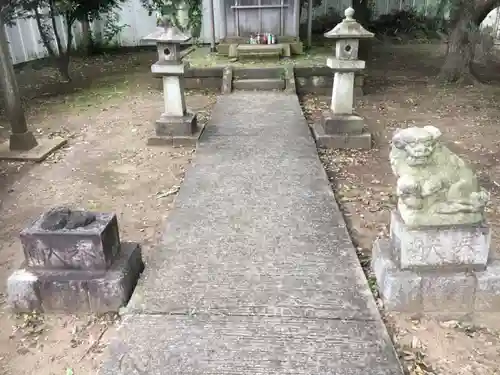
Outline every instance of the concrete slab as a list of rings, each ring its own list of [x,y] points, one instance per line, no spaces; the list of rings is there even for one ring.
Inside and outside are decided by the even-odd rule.
[[[280,317],[234,316],[188,316],[138,315],[126,319],[117,339],[111,343],[111,355],[100,370],[99,375],[185,374],[196,375],[249,374],[276,375],[280,374],[341,375],[402,375],[389,339],[381,322],[348,321],[317,319],[303,319]]]
[[[24,151],[11,151],[9,147],[9,141],[0,144],[0,160],[21,161],[29,161],[40,162],[44,160],[52,153],[66,144],[67,140],[63,138],[56,137],[52,138],[47,138],[43,137],[37,139],[38,145],[30,150]]]
[[[275,92],[237,92],[220,97],[212,113],[211,121],[200,139],[195,159],[187,173],[176,200],[175,207],[168,217],[162,242],[151,255],[145,272],[125,312],[127,319],[116,345],[111,347],[111,357],[100,374],[246,374],[360,374],[401,375],[401,369],[387,336],[339,209],[336,203],[296,96]]]

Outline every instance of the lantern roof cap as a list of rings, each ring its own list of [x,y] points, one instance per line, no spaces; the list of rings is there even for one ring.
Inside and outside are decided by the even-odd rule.
[[[325,38],[338,39],[356,39],[373,38],[375,35],[367,30],[353,18],[354,14],[354,10],[351,6],[345,10],[345,18],[338,24],[332,29],[324,34]]]
[[[143,41],[149,42],[164,43],[182,43],[188,41],[192,37],[185,34],[169,21],[167,17],[161,17],[159,25],[156,30],[152,33],[143,38]]]

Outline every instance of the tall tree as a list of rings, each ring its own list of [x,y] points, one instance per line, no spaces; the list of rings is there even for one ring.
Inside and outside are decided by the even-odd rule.
[[[471,71],[471,67],[474,56],[474,51],[480,24],[492,10],[500,5],[500,0],[441,0],[449,3],[450,15],[450,32],[448,40],[447,52],[444,63],[440,72],[440,78],[447,82],[453,82],[465,80],[475,80]]]
[[[67,81],[71,80],[69,68],[74,36],[73,31],[73,27],[76,21],[85,22],[91,22],[100,17],[101,13],[105,13],[117,7],[126,0],[18,0],[20,6],[20,10],[31,15],[36,21],[37,26],[40,33],[42,42],[49,55],[53,60],[62,77]],[[57,17],[62,17],[63,21],[64,29],[58,26]],[[63,43],[63,32],[66,36],[66,43]]]
[[[32,132],[28,130],[24,110],[22,106],[21,99],[16,79],[9,48],[5,26],[6,13],[0,13],[0,88],[4,98],[5,108],[6,115],[10,123],[12,131],[10,137],[10,149],[18,151],[25,150],[29,150],[36,146],[37,142]],[[0,12],[3,10],[6,8],[0,8]]]

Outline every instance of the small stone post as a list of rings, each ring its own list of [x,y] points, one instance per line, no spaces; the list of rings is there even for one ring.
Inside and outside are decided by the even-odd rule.
[[[392,149],[390,155],[391,166],[397,178],[397,188],[398,204],[391,217],[390,239],[379,239],[374,243],[372,265],[385,309],[391,311],[432,314],[445,319],[471,318],[480,321],[484,313],[500,313],[500,261],[495,259],[490,252],[491,231],[485,221],[484,210],[490,195],[479,186],[478,179],[466,164],[439,141],[440,131],[432,126],[407,128],[397,131],[392,140]]]
[[[13,312],[29,313],[33,311],[45,312],[96,313],[118,312],[128,301],[144,268],[140,246],[135,243],[120,241],[116,215],[75,210],[61,207],[53,209],[43,214],[28,227],[21,232],[20,237],[25,260],[19,269],[13,272],[7,281],[8,303]]]
[[[62,138],[42,139],[38,143],[33,133],[28,128],[19,90],[16,80],[4,23],[0,18],[0,88],[3,93],[6,115],[9,121],[11,128],[11,133],[9,141],[0,145],[0,159],[10,160],[33,161],[41,161],[46,158],[49,154],[67,142]]]
[[[327,38],[336,39],[335,56],[327,58],[327,64],[334,72],[334,78],[330,110],[323,114],[322,123],[313,125],[313,133],[319,147],[332,148],[356,148],[367,149],[371,148],[371,134],[364,132],[364,119],[353,112],[354,102],[355,72],[363,70],[366,62],[358,59],[359,40],[365,38],[373,38],[374,34],[364,29],[353,17],[355,9],[349,8],[345,12],[345,19],[331,30],[324,34]]]
[[[160,119],[156,121],[155,130],[155,135],[149,138],[148,145],[194,146],[196,143],[203,129],[198,127],[196,114],[189,112],[186,108],[184,92],[184,76],[186,65],[182,62],[180,50],[180,44],[189,40],[191,38],[184,34],[176,27],[172,25],[164,18],[161,26],[153,33],[144,38],[144,41],[156,42],[159,59],[151,68],[153,74],[162,77],[165,110]]]

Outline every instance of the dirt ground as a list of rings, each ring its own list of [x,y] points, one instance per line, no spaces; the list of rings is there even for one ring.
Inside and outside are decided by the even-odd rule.
[[[12,316],[5,308],[5,289],[7,276],[21,263],[22,257],[18,234],[25,225],[43,211],[54,206],[63,205],[117,213],[122,240],[136,241],[142,244],[146,263],[152,246],[158,242],[164,220],[168,213],[184,172],[192,157],[193,150],[188,148],[146,147],[146,139],[153,129],[153,122],[161,113],[163,102],[157,81],[149,74],[149,52],[133,57],[111,59],[121,64],[101,63],[100,58],[92,64],[85,62],[88,69],[82,69],[82,77],[70,86],[58,87],[50,69],[35,70],[29,67],[19,73],[29,115],[29,122],[39,137],[48,135],[59,134],[69,138],[69,145],[38,165],[0,162],[1,179],[0,196],[1,208],[0,227],[0,345],[0,374],[83,375],[95,373],[101,352],[116,326],[114,316],[95,317],[91,316]],[[210,95],[194,94],[187,97],[188,106],[199,112],[199,121],[206,121],[214,98]],[[103,75],[100,70],[107,67],[111,70]]]
[[[149,74],[149,66],[155,59],[155,52],[144,51],[74,61],[75,80],[72,84],[60,85],[56,72],[36,63],[18,69],[18,77],[32,128],[40,135],[63,135],[70,139],[69,145],[42,164],[0,163],[0,253],[0,291],[5,291],[5,279],[20,263],[22,256],[17,234],[27,222],[44,210],[55,205],[67,204],[117,213],[123,239],[142,242],[146,259],[161,230],[161,224],[171,207],[173,195],[191,158],[192,149],[145,148],[145,139],[152,128],[151,123],[161,111],[161,99],[157,83]],[[388,156],[390,136],[395,129],[415,124],[433,124],[441,129],[450,146],[476,168],[485,187],[491,192],[492,201],[488,209],[488,220],[494,230],[492,249],[498,252],[500,237],[496,229],[500,223],[500,168],[498,164],[500,135],[500,109],[497,102],[500,93],[498,64],[491,60],[477,68],[483,78],[493,84],[479,87],[441,87],[432,80],[440,65],[442,49],[434,45],[389,47],[376,46],[369,61],[366,95],[358,100],[357,111],[365,117],[376,140],[377,147],[370,151],[327,151],[320,155],[332,180],[338,199],[344,211],[364,265],[369,264],[371,245],[376,237],[387,235],[390,211],[394,202],[393,192],[394,180],[389,168]],[[0,374],[74,375],[91,374],[100,362],[100,355],[115,327],[115,317],[72,316],[46,317],[31,315],[15,317],[0,309]],[[444,322],[384,314],[405,364],[410,374],[477,375],[499,374],[500,331],[493,327],[480,327],[454,321]],[[327,107],[327,98],[303,97],[304,112],[311,121],[317,120],[321,110]],[[199,112],[203,120],[208,117],[213,97],[206,94],[188,96],[188,104]],[[5,307],[5,296],[0,293],[0,308]],[[9,133],[3,128],[0,138]]]
[[[487,218],[493,230],[492,251],[500,256],[500,167],[498,163],[500,156],[500,106],[498,102],[500,87],[497,83],[491,85],[469,87],[441,86],[432,81],[432,75],[438,71],[441,51],[432,46],[422,46],[419,50],[413,46],[394,48],[390,54],[376,53],[370,69],[366,93],[357,103],[357,112],[367,119],[367,123],[376,140],[376,148],[369,151],[321,151],[320,156],[328,172],[338,200],[345,215],[361,260],[369,274],[369,267],[372,243],[378,236],[388,236],[390,212],[395,202],[394,192],[395,180],[391,172],[388,158],[390,137],[396,129],[414,125],[434,125],[442,131],[445,142],[476,169],[483,185],[491,194],[491,202],[487,209]],[[486,326],[474,325],[454,321],[440,322],[430,319],[415,320],[408,316],[384,314],[409,374],[475,375],[500,374],[500,333],[498,319],[488,321]],[[302,99],[304,110],[310,122],[318,120],[322,110],[328,107],[328,99],[308,96]],[[483,77],[496,83],[498,79],[493,73],[499,72],[496,61],[489,61],[487,66],[480,67]]]

